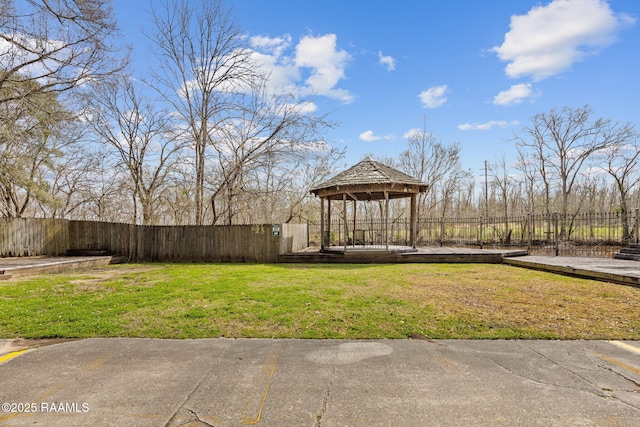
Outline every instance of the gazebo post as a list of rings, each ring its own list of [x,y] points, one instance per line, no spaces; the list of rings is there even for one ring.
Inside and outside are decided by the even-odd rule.
[[[354,197],[353,202],[353,241],[352,241],[354,248],[356,244],[355,236],[356,224],[356,200]]]
[[[415,250],[417,243],[417,197],[416,193],[412,193],[410,201],[410,244]]]
[[[344,247],[345,253],[347,250],[348,228],[347,214],[347,210],[346,193],[343,193],[343,201],[344,221]]]
[[[325,249],[325,238],[324,240],[325,235],[324,231],[325,227],[324,208],[324,198],[320,196],[320,206],[321,222],[320,226],[321,242],[321,249],[322,253]]]
[[[385,249],[388,253],[389,245],[388,221],[389,211],[389,195],[387,191],[384,191],[385,203]]]
[[[329,250],[331,245],[330,237],[331,233],[331,199],[327,197],[327,233],[326,231],[327,237],[327,250]]]

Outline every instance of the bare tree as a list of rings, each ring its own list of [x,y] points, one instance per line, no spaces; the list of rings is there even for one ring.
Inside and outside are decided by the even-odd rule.
[[[41,93],[63,93],[74,89],[90,81],[98,81],[122,69],[127,61],[126,56],[118,44],[119,36],[110,0],[0,0],[0,97],[0,104],[18,100],[26,100]],[[37,83],[32,85],[24,85],[25,81]]]
[[[518,157],[515,168],[521,172],[522,184],[524,190],[526,202],[525,207],[525,212],[533,214],[535,213],[535,203],[539,190],[540,180],[546,184],[544,169],[540,172],[541,178],[538,175],[537,167],[542,164],[533,159],[523,150],[519,148],[518,151]],[[545,199],[548,200],[548,185],[544,185],[546,195],[547,195]],[[548,214],[549,211],[548,202],[544,205]]]
[[[624,127],[625,133],[621,135],[617,144],[613,144],[600,152],[598,165],[599,163],[614,181],[614,185],[617,192],[619,209],[623,226],[623,238],[627,241],[632,238],[631,229],[629,222],[629,204],[631,195],[633,190],[638,184],[638,161],[640,157],[640,147],[637,133],[633,132],[633,128],[629,125]]]
[[[512,231],[509,225],[509,205],[513,197],[513,189],[514,185],[513,178],[509,173],[509,169],[504,152],[502,156],[496,160],[490,169],[493,171],[492,184],[500,201],[501,215],[504,222],[504,231],[501,237],[502,243],[510,244],[511,236]]]
[[[528,137],[516,136],[515,140],[520,149],[530,153],[539,163],[538,169],[546,184],[547,192],[546,203],[549,210],[549,197],[550,183],[554,181],[560,197],[560,212],[563,219],[561,223],[561,233],[564,237],[570,232],[565,221],[569,213],[570,199],[573,193],[574,187],[588,159],[600,150],[613,145],[620,143],[628,132],[628,125],[620,126],[612,124],[610,119],[591,119],[592,111],[588,105],[577,109],[565,107],[559,111],[554,109],[547,113],[538,114],[533,117],[531,126],[525,128],[524,132]]]
[[[179,116],[190,137],[194,155],[195,180],[194,189],[195,206],[194,221],[198,225],[203,223],[204,215],[203,203],[204,199],[205,169],[208,148],[216,145],[211,132],[220,129],[226,117],[225,112],[234,108],[234,98],[238,88],[249,86],[256,73],[250,59],[250,52],[244,48],[245,38],[236,25],[229,10],[225,9],[221,1],[216,0],[193,3],[185,0],[167,0],[152,11],[154,30],[151,38],[156,48],[160,66],[154,77],[155,85],[159,92]]]
[[[82,211],[83,207],[91,201],[92,187],[92,181],[90,177],[99,166],[99,157],[102,153],[92,151],[81,144],[74,144],[66,148],[62,157],[48,177],[52,203],[40,203],[40,208],[44,217],[49,216],[53,218],[63,218],[67,219],[75,217],[76,212]]]
[[[137,84],[128,77],[124,76],[114,80],[112,85],[98,87],[94,93],[92,104],[90,111],[92,125],[100,139],[113,149],[119,158],[119,163],[127,172],[130,178],[132,202],[134,207],[133,222],[137,222],[139,202],[142,209],[142,225],[153,224],[154,206],[159,196],[160,191],[173,168],[183,144],[171,127],[170,114],[158,108],[141,93],[145,90],[143,83]]]
[[[423,125],[423,129],[412,134],[408,141],[409,145],[408,149],[401,153],[398,161],[401,169],[406,173],[425,182],[430,185],[428,192],[420,194],[418,200],[418,217],[437,206],[441,205],[441,215],[445,215],[451,202],[451,197],[469,176],[470,171],[462,169],[460,158],[460,146],[457,142],[447,146],[441,142],[438,137],[429,132],[425,119]]]
[[[131,218],[130,213],[132,209],[130,197],[126,196],[130,185],[128,174],[114,162],[111,155],[104,150],[99,150],[97,158],[96,167],[87,173],[87,193],[84,197],[85,201],[77,211],[76,216],[83,219],[107,222],[129,222]]]
[[[289,169],[289,177],[292,178],[293,171],[318,144],[321,132],[330,125],[323,117],[316,117],[305,112],[305,101],[297,101],[294,96],[287,94],[274,94],[268,91],[265,79],[257,80],[249,93],[237,94],[235,116],[229,115],[222,126],[213,134],[214,140],[212,147],[215,151],[214,161],[217,180],[213,182],[211,198],[214,224],[221,216],[219,206],[223,206],[227,224],[232,224],[241,207],[239,203],[240,195],[251,193],[249,178],[250,173],[265,180],[267,188],[274,183],[275,172],[278,168]],[[219,204],[221,198],[225,201]]]
[[[162,219],[161,223],[166,224],[188,224],[193,206],[193,175],[191,167],[183,162],[179,162],[172,175],[172,179],[168,181],[165,191],[160,192],[158,216]]]
[[[313,184],[327,179],[329,175],[333,173],[336,163],[344,157],[345,150],[333,148],[324,143],[319,143],[314,146],[300,147],[297,154],[293,156],[274,156],[268,161],[264,162],[260,168],[249,171],[246,182],[250,186],[244,197],[247,206],[246,213],[247,222],[254,223],[271,223],[315,220],[318,212],[316,203],[310,195],[309,190]]]

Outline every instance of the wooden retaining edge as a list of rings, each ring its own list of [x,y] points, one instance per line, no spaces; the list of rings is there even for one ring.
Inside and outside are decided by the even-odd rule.
[[[503,262],[504,253],[487,253],[483,254],[473,253],[456,253],[430,254],[407,252],[409,253],[390,253],[382,251],[370,251],[368,252],[352,252],[342,253],[338,252],[330,253],[302,253],[284,254],[279,257],[279,262],[286,263],[346,263],[361,264],[384,263],[489,263],[498,264]],[[517,255],[527,255],[525,251]],[[508,256],[516,256],[514,253]]]
[[[640,278],[628,276],[612,273],[581,269],[574,268],[569,266],[563,266],[539,263],[511,258],[504,258],[503,263],[510,265],[541,271],[545,271],[569,276],[627,285],[636,287],[640,287]]]
[[[503,255],[499,253],[483,254],[467,254],[461,253],[459,254],[430,254],[426,255],[412,254],[402,254],[398,256],[397,262],[402,263],[478,263],[497,264],[502,263]]]
[[[57,273],[61,272],[79,270],[100,266],[119,263],[126,262],[126,257],[120,256],[97,256],[93,257],[88,257],[70,260],[62,260],[34,265],[14,267],[8,267],[3,270],[4,274],[0,277],[5,276],[6,279],[34,275],[49,273]]]

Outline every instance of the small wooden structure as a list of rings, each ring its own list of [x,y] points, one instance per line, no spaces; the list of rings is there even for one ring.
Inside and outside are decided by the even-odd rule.
[[[320,197],[321,221],[321,251],[328,250],[330,244],[324,237],[330,235],[331,219],[331,202],[342,200],[345,216],[347,209],[347,200],[352,201],[354,207],[353,212],[353,233],[352,242],[354,246],[358,239],[356,227],[356,202],[361,201],[384,200],[384,240],[385,250],[389,252],[389,200],[401,198],[411,198],[410,219],[410,246],[416,248],[417,222],[417,194],[428,190],[429,185],[400,171],[380,163],[368,156],[360,162],[330,179],[315,186],[309,191],[316,196]],[[344,236],[348,235],[347,221],[345,217],[344,226]],[[325,221],[325,199],[327,203],[327,217]],[[347,239],[345,238],[344,247],[347,251]]]

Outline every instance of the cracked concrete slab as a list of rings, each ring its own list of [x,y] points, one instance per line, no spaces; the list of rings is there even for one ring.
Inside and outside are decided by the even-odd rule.
[[[640,426],[640,342],[618,344],[604,341],[558,341],[378,340],[372,341],[229,339],[180,340],[130,339],[88,339],[35,348],[0,362],[0,404],[0,426],[46,425],[51,426],[301,426],[318,427],[341,426],[493,425],[539,425],[550,426],[587,425]]]

